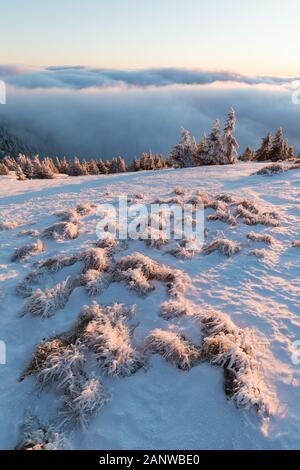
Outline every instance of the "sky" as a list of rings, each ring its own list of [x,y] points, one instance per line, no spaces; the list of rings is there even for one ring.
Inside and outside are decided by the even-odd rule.
[[[236,136],[239,142],[241,154],[247,144],[257,149],[263,136],[281,126],[298,153],[300,149],[300,104],[293,103],[292,94],[296,87],[300,89],[299,41],[300,0],[50,0],[0,0],[0,78],[5,84],[7,92],[6,105],[0,105],[0,125],[32,145],[38,152],[71,156],[111,158],[120,154],[129,161],[148,149],[166,155],[179,137],[182,127],[189,129],[199,141],[204,132],[209,133],[215,118],[220,118],[223,124],[229,109],[233,107],[237,114]]]
[[[241,73],[258,75],[299,76],[299,33],[300,2],[296,0],[113,0],[53,0],[49,2],[37,0],[0,0],[1,27],[0,32],[0,64],[23,64],[36,66],[65,65],[85,65],[94,67],[131,69],[157,67],[180,67],[219,70],[233,70]]]

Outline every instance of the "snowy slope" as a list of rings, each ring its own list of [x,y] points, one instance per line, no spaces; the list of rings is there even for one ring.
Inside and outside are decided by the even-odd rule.
[[[196,190],[205,190],[212,197],[224,193],[249,200],[280,217],[278,226],[246,225],[240,217],[235,227],[220,221],[206,221],[207,241],[211,241],[223,235],[241,244],[241,251],[230,258],[216,252],[206,256],[199,252],[191,259],[178,259],[167,253],[169,247],[152,248],[139,241],[132,242],[114,255],[118,259],[137,250],[160,263],[187,273],[192,280],[185,297],[195,309],[211,307],[228,315],[238,328],[253,330],[255,352],[266,387],[266,394],[271,410],[270,417],[262,417],[248,409],[237,409],[223,391],[223,370],[204,361],[187,371],[180,370],[159,355],[152,355],[146,367],[125,378],[110,378],[103,375],[91,357],[88,361],[89,370],[101,379],[111,399],[91,421],[86,431],[75,428],[67,436],[70,447],[81,449],[283,449],[300,447],[299,366],[293,364],[291,357],[294,351],[293,342],[300,339],[300,248],[291,247],[294,240],[300,239],[300,170],[294,170],[270,177],[252,176],[263,165],[246,163],[227,167],[212,167],[104,176],[69,178],[17,182],[13,177],[0,177],[0,220],[22,220],[24,225],[0,232],[0,339],[7,344],[7,365],[0,365],[0,412],[1,416],[0,449],[14,448],[20,440],[20,426],[28,409],[45,423],[55,421],[60,403],[60,394],[51,389],[38,392],[34,376],[17,382],[37,345],[43,338],[50,338],[72,328],[83,306],[95,300],[104,305],[116,302],[128,305],[136,305],[134,341],[141,348],[148,333],[154,328],[182,332],[197,346],[201,343],[201,326],[193,315],[166,321],[159,314],[159,307],[168,297],[165,286],[155,281],[155,289],[143,298],[120,282],[111,284],[103,293],[91,300],[82,286],[74,289],[66,306],[49,318],[44,319],[30,315],[20,316],[24,299],[16,294],[15,287],[32,269],[34,263],[58,254],[67,255],[90,247],[97,238],[95,231],[97,217],[93,213],[80,219],[80,236],[75,240],[58,241],[43,239],[46,251],[19,263],[10,261],[15,249],[35,241],[30,235],[17,236],[23,230],[43,230],[59,220],[54,213],[84,202],[98,203],[115,202],[119,195],[144,194],[146,203],[161,198],[174,197],[174,188],[180,186],[186,190],[183,201],[194,195]],[[75,264],[41,280],[41,289],[50,287],[77,273],[79,266]],[[246,235],[252,232],[272,235],[275,241],[271,246],[249,240]],[[264,259],[249,254],[253,249],[265,249]],[[205,215],[214,214],[214,209],[206,209]]]

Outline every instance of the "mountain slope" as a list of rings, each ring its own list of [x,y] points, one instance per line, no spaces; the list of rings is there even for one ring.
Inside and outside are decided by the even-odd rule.
[[[291,360],[296,351],[294,341],[300,339],[300,310],[299,289],[300,249],[291,245],[300,238],[299,193],[299,169],[268,177],[253,175],[263,165],[247,163],[226,167],[210,167],[116,175],[18,182],[11,177],[1,177],[0,196],[1,221],[12,222],[18,220],[24,225],[0,231],[0,272],[1,290],[0,339],[7,344],[7,365],[0,365],[0,404],[3,423],[0,433],[0,448],[13,448],[20,441],[20,427],[28,410],[43,422],[57,426],[65,393],[51,386],[38,393],[36,378],[31,375],[21,382],[16,381],[27,366],[35,348],[42,340],[72,330],[82,307],[95,300],[103,306],[116,302],[130,306],[136,304],[136,311],[129,324],[135,329],[129,343],[141,354],[149,332],[157,328],[170,333],[182,334],[196,347],[200,347],[206,334],[203,322],[203,312],[212,309],[222,313],[234,323],[231,328],[246,340],[251,338],[251,358],[257,362],[256,387],[270,408],[270,416],[259,415],[252,409],[236,409],[234,398],[229,400],[224,391],[224,374],[219,364],[214,366],[205,359],[193,365],[190,370],[181,370],[160,354],[150,353],[143,367],[127,377],[108,376],[90,349],[85,353],[85,374],[100,380],[111,399],[90,421],[84,433],[77,425],[72,434],[65,430],[69,447],[87,449],[175,449],[251,449],[300,448],[299,366]],[[151,279],[149,292],[143,278],[146,295],[139,296],[140,278],[130,285],[124,276],[105,286],[102,292],[89,298],[84,284],[75,287],[66,302],[44,318],[30,314],[19,317],[26,300],[16,294],[16,286],[36,267],[33,263],[47,261],[50,257],[80,254],[95,246],[98,217],[94,207],[80,211],[79,221],[72,219],[79,227],[80,233],[77,239],[50,239],[41,236],[42,230],[62,220],[57,211],[74,209],[80,204],[118,203],[118,196],[144,194],[144,200],[133,198],[137,202],[151,203],[158,198],[165,200],[176,197],[184,201],[197,196],[199,189],[215,201],[226,200],[225,209],[235,216],[238,207],[240,212],[235,226],[212,218],[216,210],[208,207],[205,211],[206,244],[225,237],[239,245],[240,252],[228,257],[216,251],[208,255],[197,253],[190,259],[178,258],[167,252],[175,245],[171,243],[157,249],[139,241],[131,241],[118,247],[109,261],[114,270],[120,260],[136,251],[150,258],[160,266],[186,273],[190,279],[190,285],[177,284],[175,295],[159,278]],[[81,257],[79,261],[54,272],[48,272],[38,279],[36,286],[44,290],[84,272],[85,260]],[[183,315],[164,318],[161,312],[161,303],[176,299],[180,288],[188,309]],[[11,261],[15,248],[34,243],[40,237],[46,250],[18,262]],[[240,205],[242,200],[254,204],[259,224],[248,226]],[[184,188],[185,194],[178,196],[173,194],[176,187]],[[263,240],[255,241],[261,235],[270,235]],[[248,375],[246,385],[253,386]]]

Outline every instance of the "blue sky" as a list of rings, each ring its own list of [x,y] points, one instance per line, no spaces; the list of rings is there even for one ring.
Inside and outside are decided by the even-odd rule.
[[[42,66],[53,65],[73,65],[78,64],[111,68],[184,67],[189,68],[235,70],[241,73],[292,76],[300,75],[299,58],[300,30],[298,24],[300,13],[300,2],[296,0],[195,0],[55,0],[49,2],[37,0],[0,0],[1,27],[0,32],[0,64],[26,64]]]

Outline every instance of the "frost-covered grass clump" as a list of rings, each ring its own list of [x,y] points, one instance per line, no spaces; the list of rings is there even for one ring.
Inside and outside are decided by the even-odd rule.
[[[216,251],[228,257],[232,256],[240,252],[240,244],[232,240],[230,240],[226,238],[221,238],[216,240],[215,240],[207,244],[203,247],[202,252],[204,255],[208,255]]]
[[[55,240],[72,240],[78,238],[79,234],[79,228],[77,223],[71,222],[62,221],[54,224],[53,225],[48,227],[43,230],[42,235],[46,238],[51,238]]]
[[[294,240],[292,243],[292,247],[296,248],[300,248],[300,240]]]
[[[185,316],[191,315],[192,313],[192,309],[190,304],[187,300],[182,297],[179,297],[174,299],[170,299],[162,303],[160,307],[160,316],[166,320],[169,320],[180,317]]]
[[[90,269],[82,274],[80,278],[79,284],[85,287],[86,291],[89,296],[95,296],[99,295],[108,287],[112,280],[110,273],[105,273],[94,269]]]
[[[47,289],[43,292],[41,289],[37,289],[27,300],[23,308],[22,313],[24,315],[29,313],[34,316],[38,316],[42,318],[47,318],[51,316],[58,310],[64,308],[67,303],[72,292],[74,287],[73,282],[70,277],[65,280],[52,288]]]
[[[106,270],[108,266],[108,262],[107,253],[105,249],[95,247],[97,248],[90,248],[89,250],[82,252],[84,253],[79,253],[78,258],[79,260],[83,261],[84,265],[84,271],[93,270],[102,271]]]
[[[252,232],[251,232],[247,234],[247,238],[250,240],[254,242],[264,243],[271,246],[272,244],[273,246],[276,242],[274,238],[270,235],[268,234],[264,234]]]
[[[236,219],[230,212],[228,209],[219,208],[214,212],[216,213],[208,215],[207,220],[210,221],[220,221],[224,223],[226,223],[232,226],[234,226],[237,224]]]
[[[188,370],[192,367],[200,362],[201,358],[201,350],[195,346],[182,335],[179,335],[172,331],[159,329],[155,329],[150,332],[145,341],[145,348],[149,353],[158,354],[177,367],[182,370]]]
[[[35,451],[46,451],[65,450],[69,448],[69,444],[64,435],[60,433],[49,423],[43,424],[38,417],[28,414],[27,414],[21,426],[21,437],[20,441],[16,447],[16,450]]]
[[[104,308],[95,303],[90,307],[86,307],[83,311],[81,321],[77,327],[77,332],[80,332],[80,337],[85,345],[94,353],[101,368],[108,376],[121,376],[125,377],[134,373],[143,366],[143,360],[142,356],[132,345],[133,329],[128,325],[126,320],[129,315],[130,311],[126,308],[118,304]]]
[[[23,246],[23,247],[16,248],[14,253],[11,258],[12,263],[13,262],[17,262],[22,261],[29,258],[30,257],[36,255],[45,251],[45,249],[44,244],[39,239],[37,242]]]
[[[66,222],[78,223],[78,214],[76,210],[74,209],[65,209],[67,210],[62,210],[55,213],[54,215],[58,217],[61,221]]]
[[[255,173],[255,174],[265,176],[271,176],[276,174],[280,174],[284,172],[285,171],[285,167],[283,164],[277,163],[273,163],[262,168]]]
[[[224,369],[225,385],[225,392],[235,403],[238,408],[250,407],[255,409],[258,413],[264,416],[268,415],[270,411],[270,406],[267,389],[261,369],[260,365],[256,357],[254,348],[256,343],[253,332],[248,329],[240,329],[224,314],[214,311],[208,311],[200,314],[200,318],[203,326],[204,340],[203,338],[202,352],[203,356],[212,364],[218,365]]]
[[[80,426],[82,430],[86,430],[91,419],[93,417],[106,405],[110,398],[100,380],[94,378],[77,380],[69,390],[65,397],[64,401],[59,414],[60,424],[61,427],[72,428],[75,426]]]
[[[19,220],[4,220],[0,221],[0,231],[12,230],[18,227],[26,224],[26,222]]]
[[[275,227],[279,226],[279,215],[274,211],[266,211],[261,208],[258,204],[252,201],[245,200],[240,202],[236,209],[235,216],[242,219],[245,224],[250,226],[259,225],[263,225],[268,226]]]
[[[138,252],[134,252],[134,253],[123,258],[117,262],[114,271],[114,276],[116,281],[124,281],[128,284],[130,288],[144,295],[146,291],[152,291],[152,286],[151,281],[156,280],[164,283],[167,287],[170,295],[176,297],[181,294],[184,294],[190,283],[190,279],[183,271],[172,269],[164,265],[161,265],[150,258]],[[133,271],[137,274],[133,279],[132,275]]]

